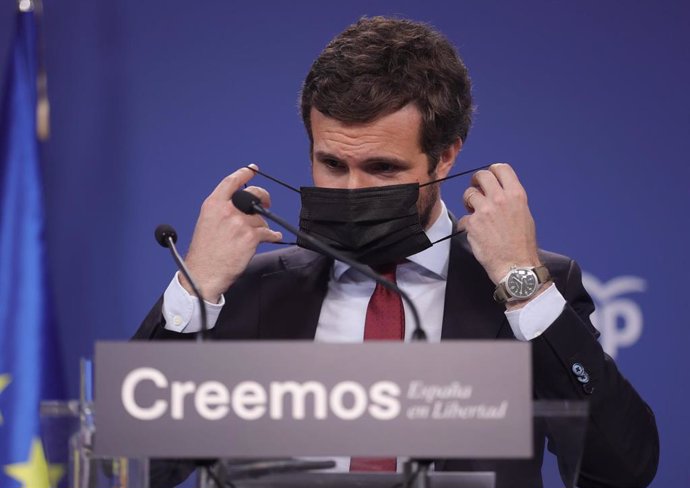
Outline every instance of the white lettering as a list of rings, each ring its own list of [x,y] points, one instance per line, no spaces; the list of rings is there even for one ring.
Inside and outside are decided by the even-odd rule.
[[[368,407],[369,415],[379,420],[390,420],[396,418],[399,414],[401,410],[401,405],[397,398],[401,393],[399,386],[395,383],[388,381],[380,381],[371,386],[369,392],[370,400],[374,403]]]
[[[422,400],[432,404],[436,400],[463,399],[469,399],[472,395],[472,386],[462,384],[456,381],[446,384],[441,385],[435,384],[426,384],[420,380],[411,381],[408,387],[407,394],[407,399]]]
[[[231,392],[227,385],[218,381],[207,381],[198,384],[192,381],[169,381],[161,371],[153,368],[138,368],[128,373],[122,384],[121,399],[125,410],[133,417],[140,420],[155,420],[169,413],[173,420],[183,420],[187,412],[186,408],[191,400],[196,414],[207,420],[219,420],[226,417],[231,412],[242,420],[258,420],[268,414],[271,419],[276,420],[287,418],[302,420],[306,418],[325,419],[331,414],[342,420],[354,420],[368,413],[375,420],[390,420],[399,416],[402,411],[400,386],[393,381],[380,381],[372,384],[368,390],[357,381],[345,381],[338,383],[329,391],[325,385],[318,381],[297,382],[293,381],[272,382],[266,387],[255,381],[244,381],[235,385]],[[165,398],[156,399],[149,407],[136,402],[136,391],[140,384],[150,380]],[[416,389],[424,396],[425,384]]]
[[[366,391],[362,385],[353,381],[344,381],[335,385],[330,394],[329,399],[330,408],[334,415],[344,420],[353,420],[359,418],[366,411],[368,400]],[[353,398],[353,405],[349,408],[344,405],[343,396],[350,394]]]
[[[180,382],[174,381],[171,386],[171,416],[173,419],[180,420],[184,418],[184,402],[186,396],[194,392],[196,388],[196,384],[190,381],[186,382]]]
[[[197,391],[194,399],[196,408],[200,416],[208,420],[218,420],[226,416],[229,411],[228,405],[229,401],[229,391],[222,383],[215,381],[209,381],[200,385]]]
[[[304,419],[306,414],[306,396],[310,394],[313,398],[313,404],[314,418],[319,419],[325,419],[327,416],[327,393],[325,388],[322,383],[314,381],[309,381],[301,384],[293,381],[285,382],[271,382],[270,387],[270,417],[273,419],[283,419],[284,395],[289,394],[292,399],[291,413],[293,419]]]
[[[265,414],[266,410],[267,395],[263,386],[256,382],[252,381],[245,381],[237,384],[233,390],[231,398],[231,405],[233,410],[238,417],[247,420],[255,420],[260,418]]]
[[[140,406],[135,400],[134,396],[135,390],[139,383],[146,380],[151,381],[159,388],[166,388],[168,385],[168,381],[160,371],[153,368],[138,368],[128,373],[123,382],[121,390],[121,397],[122,403],[128,413],[135,418],[142,420],[153,420],[162,416],[167,408],[167,402],[164,400],[157,400],[148,408]]]

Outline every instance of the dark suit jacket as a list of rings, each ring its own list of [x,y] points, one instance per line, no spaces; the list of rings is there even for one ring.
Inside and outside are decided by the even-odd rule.
[[[539,337],[533,340],[533,379],[534,397],[538,399],[583,399],[589,401],[590,415],[579,481],[580,488],[599,487],[643,487],[650,483],[656,471],[659,449],[658,436],[653,413],[618,370],[612,359],[605,354],[596,339],[598,334],[588,318],[595,307],[582,285],[579,267],[569,258],[542,251],[540,256],[567,302],[565,309],[554,323]],[[225,295],[226,304],[209,336],[214,339],[313,340],[326,291],[332,260],[297,246],[255,256],[246,271]],[[473,255],[464,233],[452,238],[441,339],[514,339],[502,305],[495,303],[492,297],[494,285]],[[452,471],[497,471],[497,487],[542,487],[540,470],[544,446],[548,438],[548,449],[558,455],[562,454],[564,441],[550,425],[539,421],[535,425],[535,458],[531,460],[436,460],[436,469]],[[185,339],[191,336],[165,330],[160,300],[150,312],[135,335],[135,339]],[[179,465],[161,464],[153,470],[161,476],[159,486],[177,482],[187,471]],[[581,363],[591,380],[583,385],[571,370],[574,363]]]

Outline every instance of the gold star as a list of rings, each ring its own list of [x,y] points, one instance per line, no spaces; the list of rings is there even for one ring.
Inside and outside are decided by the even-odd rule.
[[[4,375],[0,375],[0,393],[8,386],[11,381],[11,376],[8,374],[2,374]],[[4,424],[3,423],[3,419],[2,412],[0,412],[0,425]]]
[[[57,464],[48,464],[46,460],[41,442],[38,438],[33,438],[29,460],[24,463],[19,463],[5,466],[4,470],[7,475],[22,483],[22,488],[47,488],[56,487],[64,474],[64,469],[63,465]]]

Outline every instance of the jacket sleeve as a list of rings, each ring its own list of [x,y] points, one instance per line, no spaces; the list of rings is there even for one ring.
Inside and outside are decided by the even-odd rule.
[[[551,273],[567,303],[559,318],[539,337],[533,340],[534,385],[536,397],[540,399],[572,399],[589,400],[589,417],[578,484],[579,488],[612,487],[644,487],[650,484],[656,472],[659,454],[659,439],[653,412],[619,371],[612,358],[605,354],[597,339],[598,333],[589,319],[595,307],[582,284],[580,268],[571,259],[563,270]],[[556,432],[552,429],[549,435],[549,449],[559,457],[559,465],[564,461],[560,455],[565,449]]]
[[[154,305],[145,318],[132,338],[132,340],[162,340],[166,339],[175,340],[190,340],[195,338],[195,334],[187,334],[170,331],[165,328],[165,319],[162,312],[163,298],[162,295]]]

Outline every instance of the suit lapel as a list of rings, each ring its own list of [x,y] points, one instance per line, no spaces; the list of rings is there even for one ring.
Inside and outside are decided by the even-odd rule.
[[[504,307],[493,300],[494,285],[488,277],[484,269],[474,257],[467,241],[466,232],[452,238],[445,298],[445,305],[442,326],[442,340],[465,339],[493,339],[506,334],[505,326],[509,328],[504,312]]]
[[[260,287],[259,338],[281,340],[287,339],[308,340],[314,339],[322,304],[326,294],[332,261],[322,255],[296,247],[294,250],[281,256],[281,270],[261,276]]]

